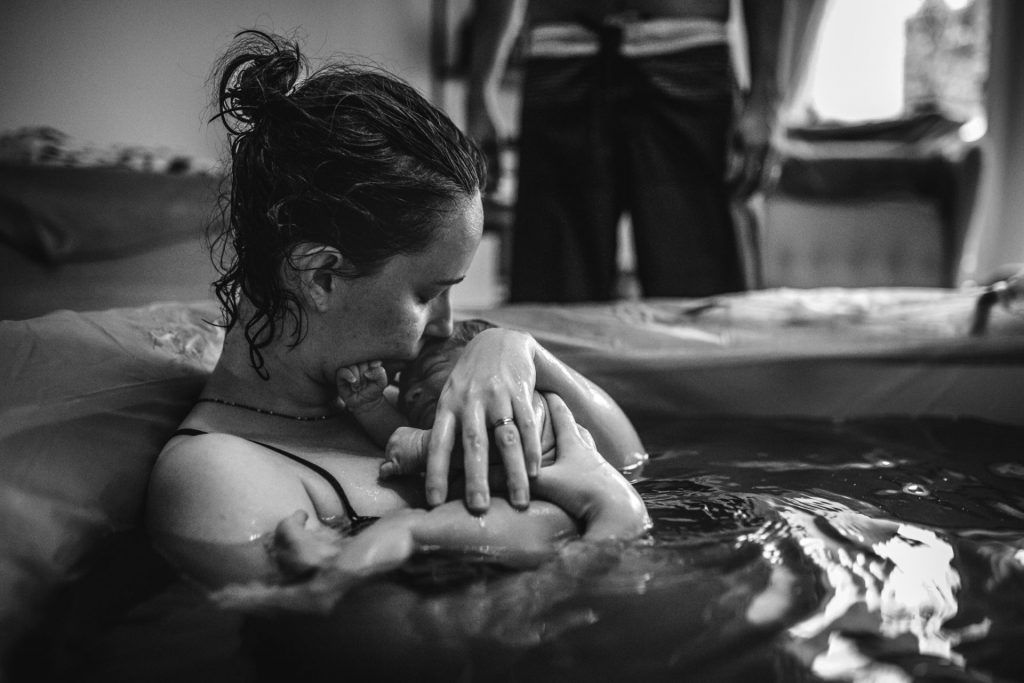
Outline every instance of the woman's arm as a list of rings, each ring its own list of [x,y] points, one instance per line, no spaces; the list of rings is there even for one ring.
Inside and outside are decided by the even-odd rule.
[[[565,402],[576,422],[589,431],[601,456],[619,470],[631,467],[646,460],[645,450],[633,425],[618,405],[604,390],[558,359],[545,348],[537,344],[534,359],[536,370],[536,390],[556,394]]]
[[[642,499],[630,483],[596,450],[594,441],[589,432],[578,424],[566,403],[557,394],[545,394],[550,422],[555,433],[557,456],[552,466],[543,468],[533,483],[534,493],[556,504],[577,520],[581,526],[584,540],[599,541],[614,539],[633,539],[645,533],[651,527],[651,521]]]
[[[316,511],[309,494],[298,477],[282,477],[280,469],[253,449],[252,444],[243,439],[225,434],[204,434],[174,439],[161,453],[150,476],[147,498],[146,524],[155,545],[186,575],[207,585],[219,585],[227,582],[272,577],[277,570],[268,558],[263,545],[265,538],[283,518],[299,510],[315,519]]]

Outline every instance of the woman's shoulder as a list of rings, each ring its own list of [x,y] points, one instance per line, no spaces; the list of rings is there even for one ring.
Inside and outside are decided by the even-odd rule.
[[[193,539],[218,542],[237,542],[250,540],[253,532],[262,533],[273,529],[277,522],[299,509],[315,514],[313,506],[299,477],[282,476],[285,470],[258,444],[230,434],[214,432],[174,436],[159,455],[151,476],[147,501],[149,525],[157,530]]]
[[[231,474],[236,468],[257,469],[268,459],[263,455],[264,449],[257,444],[247,439],[227,433],[192,430],[179,430],[165,445],[158,457],[153,477],[173,476],[177,477],[201,474],[204,479],[223,473]]]

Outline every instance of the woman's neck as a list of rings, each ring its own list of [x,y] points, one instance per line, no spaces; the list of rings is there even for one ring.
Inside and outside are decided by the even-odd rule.
[[[274,342],[260,350],[264,361],[263,378],[251,364],[248,344],[239,328],[235,327],[226,334],[223,351],[203,391],[203,397],[240,403],[286,415],[299,416],[313,416],[326,414],[336,409],[336,388],[308,368],[298,347],[290,348],[285,344]]]

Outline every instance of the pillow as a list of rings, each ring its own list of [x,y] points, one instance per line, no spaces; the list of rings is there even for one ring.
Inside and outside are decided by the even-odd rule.
[[[0,239],[40,262],[52,264],[117,257],[185,240],[196,240],[216,216],[216,202],[220,176],[204,174],[165,174],[106,167],[70,167],[0,164]]]
[[[161,447],[188,411],[220,353],[223,331],[212,323],[219,315],[215,302],[163,305],[88,313],[63,311],[30,320],[0,322],[0,518],[0,658],[38,619],[49,596],[85,571],[89,556],[113,533],[140,527],[149,471]]]

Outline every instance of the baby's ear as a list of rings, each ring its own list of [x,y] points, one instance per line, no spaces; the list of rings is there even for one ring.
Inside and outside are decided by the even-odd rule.
[[[312,308],[319,311],[325,311],[332,297],[336,292],[337,271],[341,268],[343,261],[342,255],[336,248],[317,243],[302,242],[294,246],[290,252],[288,260],[285,264],[284,280],[294,286],[300,298]]]

